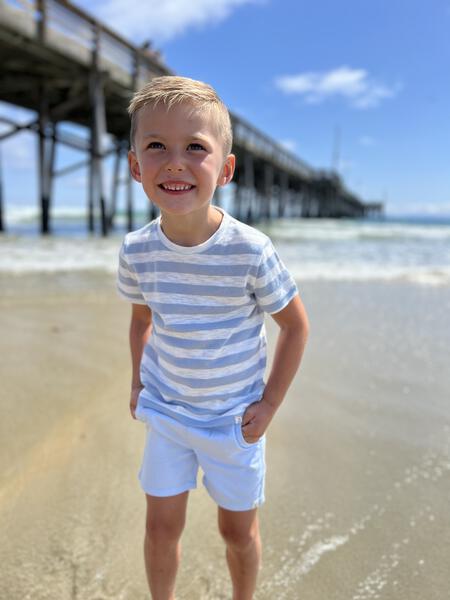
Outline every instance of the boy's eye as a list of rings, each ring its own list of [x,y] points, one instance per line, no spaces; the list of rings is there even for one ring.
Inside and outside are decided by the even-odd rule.
[[[160,149],[164,147],[162,143],[154,141],[155,142],[151,142],[148,144],[148,148],[156,149]]]
[[[197,151],[198,150],[205,150],[205,147],[199,143],[190,143],[188,147],[188,149]]]

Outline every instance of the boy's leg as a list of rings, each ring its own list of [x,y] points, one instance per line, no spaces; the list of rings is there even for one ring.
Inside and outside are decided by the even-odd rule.
[[[256,582],[261,560],[261,545],[257,508],[246,511],[232,511],[219,507],[218,512],[219,530],[226,543],[226,557],[231,576],[233,588],[233,600],[252,600],[256,586]]]
[[[153,600],[174,600],[175,579],[180,559],[181,549],[180,538],[184,527],[188,495],[188,491],[174,496],[164,497],[157,497],[146,494],[147,505],[146,528],[144,544],[144,553],[147,578]]]

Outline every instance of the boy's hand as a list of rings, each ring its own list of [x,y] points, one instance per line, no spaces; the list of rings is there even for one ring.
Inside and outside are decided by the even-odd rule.
[[[242,423],[242,433],[246,442],[251,443],[256,443],[262,436],[266,430],[275,413],[276,409],[263,399],[253,403],[248,406],[243,416]]]
[[[132,386],[130,397],[130,411],[133,419],[136,419],[135,412],[137,404],[138,397],[140,393],[144,386],[140,384],[136,386]]]

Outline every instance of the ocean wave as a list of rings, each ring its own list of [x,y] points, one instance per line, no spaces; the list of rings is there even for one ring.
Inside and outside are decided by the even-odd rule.
[[[440,256],[440,263],[434,256],[434,262],[427,264],[419,264],[419,259],[410,252],[387,254],[363,253],[347,255],[331,254],[315,246],[303,252],[297,247],[294,252],[289,252],[287,245],[279,248],[280,255],[290,272],[299,282],[312,281],[394,281],[414,283],[426,286],[450,286],[450,262],[445,255]],[[116,272],[119,248],[121,243],[122,235],[118,235],[106,239],[96,238],[79,239],[63,237],[35,238],[12,236],[0,237],[0,273],[22,275],[29,273],[53,273],[91,271],[98,270],[112,274]]]
[[[376,222],[320,219],[281,220],[270,225],[266,224],[261,227],[269,236],[282,242],[297,243],[316,241],[362,241],[397,241],[446,240],[450,241],[450,225],[446,223],[438,224],[432,224],[412,223],[404,224],[381,221]]]
[[[0,247],[0,273],[22,274],[31,273],[52,273],[73,271],[102,270],[108,272],[115,272],[117,267],[118,253],[120,245],[120,238],[92,238],[81,240],[74,238],[34,238],[14,236],[9,236],[1,240]]]
[[[288,266],[291,273],[298,282],[314,281],[359,282],[399,282],[412,283],[427,286],[450,286],[450,267],[446,268],[426,267],[411,267],[406,265],[393,267],[388,267],[381,265],[375,268],[373,265],[354,265],[350,266],[334,265],[328,263],[323,265],[316,264],[308,266],[304,266],[303,268]]]

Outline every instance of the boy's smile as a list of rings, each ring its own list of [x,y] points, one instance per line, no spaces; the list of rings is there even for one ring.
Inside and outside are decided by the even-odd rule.
[[[198,109],[187,103],[181,103],[168,108],[162,104],[142,108],[138,116],[138,124],[135,139],[135,148],[128,154],[132,176],[141,183],[148,197],[160,208],[163,220],[167,222],[176,217],[183,217],[187,225],[202,225],[207,219],[210,208],[210,203],[216,187],[224,185],[230,181],[233,175],[235,160],[233,155],[225,156],[222,140],[214,124],[213,117],[209,112]]]
[[[168,182],[160,184],[159,185],[160,188],[169,193],[173,193],[178,194],[183,193],[189,191],[195,187],[194,185],[188,184],[184,182],[176,181],[177,182],[168,181]]]

